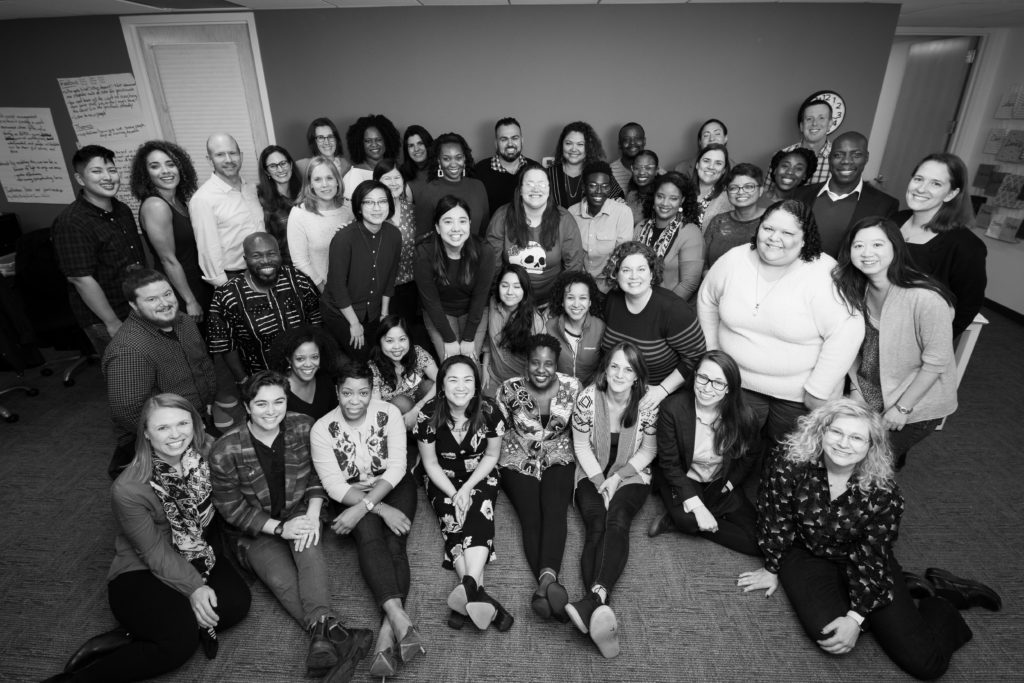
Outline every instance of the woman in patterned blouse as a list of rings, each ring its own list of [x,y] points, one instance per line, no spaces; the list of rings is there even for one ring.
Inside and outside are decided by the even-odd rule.
[[[788,436],[778,462],[770,470],[770,479],[762,484],[758,538],[765,557],[764,568],[741,574],[737,583],[746,592],[763,589],[769,597],[781,583],[808,636],[823,650],[834,655],[848,654],[855,646],[863,624],[867,622],[880,646],[898,666],[919,679],[933,679],[943,675],[955,650],[971,639],[973,634],[956,609],[978,604],[998,609],[998,597],[989,588],[936,569],[926,571],[931,583],[914,575],[905,576],[892,553],[903,509],[903,498],[893,478],[892,457],[881,417],[860,401],[836,398],[801,418],[797,430]],[[978,599],[982,592],[994,599],[986,604]],[[916,592],[912,595],[907,582],[913,583]],[[916,606],[911,598],[922,597]]]
[[[646,389],[647,370],[639,350],[631,343],[616,344],[603,358],[595,374],[596,382],[580,391],[572,418],[572,429],[576,462],[576,504],[586,526],[586,534],[580,562],[584,584],[588,591],[585,597],[567,606],[566,612],[577,628],[590,636],[605,658],[616,657],[619,652],[617,617],[607,603],[610,593],[624,570],[629,554],[629,532],[633,520],[649,496],[651,480],[650,465],[656,454],[657,407],[641,410],[640,403]]]
[[[382,182],[391,192],[394,202],[394,211],[388,219],[400,231],[402,240],[395,286],[395,293],[391,300],[390,311],[408,320],[412,320],[417,315],[418,299],[417,289],[414,281],[414,261],[417,230],[411,194],[407,186],[406,178],[402,174],[395,159],[391,158],[383,158],[377,163],[373,171],[373,179]]]
[[[426,403],[433,398],[436,390],[437,366],[427,351],[420,346],[411,344],[407,323],[397,315],[388,315],[382,319],[370,353],[369,366],[373,374],[372,398],[395,404],[401,411],[406,429],[411,430],[415,427],[417,415]]]
[[[340,370],[337,380],[339,406],[315,423],[309,435],[314,465],[327,494],[345,509],[333,520],[332,529],[339,535],[351,534],[357,546],[361,572],[383,614],[375,655],[369,672],[377,677],[394,675],[399,659],[406,663],[425,651],[419,633],[404,608],[410,585],[410,571],[405,547],[416,509],[416,489],[411,477],[406,473],[406,435],[401,414],[393,404],[371,399],[372,371],[363,363],[350,363]]]
[[[572,495],[574,476],[574,454],[571,437],[570,422],[580,385],[576,378],[556,372],[560,343],[549,334],[535,334],[529,338],[526,348],[527,360],[525,376],[508,379],[498,389],[496,400],[506,420],[507,430],[502,441],[499,465],[502,469],[501,484],[520,519],[524,549],[530,568],[538,579],[538,586],[532,597],[531,606],[543,619],[554,616],[562,621],[569,620],[565,610],[568,600],[566,589],[558,580],[567,534],[566,512]]]
[[[483,576],[485,566],[496,558],[493,546],[495,501],[498,491],[497,465],[504,423],[497,406],[489,399],[482,396],[477,365],[468,356],[456,355],[444,360],[439,371],[439,395],[424,406],[418,417],[417,439],[425,473],[424,482],[428,499],[438,518],[445,544],[443,567],[454,570],[461,581],[448,596],[450,627],[461,628],[467,615],[478,629],[484,630],[493,622],[500,632],[511,627],[513,619],[484,589]]]

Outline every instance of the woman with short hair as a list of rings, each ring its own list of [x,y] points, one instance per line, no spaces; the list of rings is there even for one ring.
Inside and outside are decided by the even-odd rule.
[[[706,267],[710,268],[721,256],[734,247],[749,243],[757,229],[765,209],[758,204],[763,187],[763,173],[757,166],[747,163],[741,163],[732,167],[725,176],[726,193],[732,208],[712,218],[704,232],[705,257]]]

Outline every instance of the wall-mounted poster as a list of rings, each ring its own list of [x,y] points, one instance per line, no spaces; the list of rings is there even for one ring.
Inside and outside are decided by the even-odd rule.
[[[14,203],[68,204],[75,199],[60,143],[54,125],[51,111],[47,108],[22,108],[6,107],[0,109],[0,183],[8,201]]]
[[[1007,135],[996,157],[996,160],[1009,163],[1020,163],[1024,158],[1024,130],[1010,130]]]

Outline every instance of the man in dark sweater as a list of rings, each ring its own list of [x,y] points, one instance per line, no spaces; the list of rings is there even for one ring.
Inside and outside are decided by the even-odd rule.
[[[833,142],[829,158],[830,177],[827,182],[808,185],[798,189],[792,197],[811,206],[821,236],[822,250],[836,259],[843,238],[850,227],[864,217],[871,216],[893,217],[898,209],[898,200],[862,181],[862,175],[869,157],[867,138],[858,132],[847,132],[837,137]]]
[[[516,185],[517,174],[522,166],[533,161],[522,155],[522,135],[520,123],[514,117],[505,117],[495,123],[495,147],[496,155],[478,162],[474,167],[477,178],[483,182],[487,191],[488,203],[492,213],[501,206],[510,202]]]

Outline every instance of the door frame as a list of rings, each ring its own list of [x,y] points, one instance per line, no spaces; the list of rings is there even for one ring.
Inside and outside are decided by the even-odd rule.
[[[181,26],[230,24],[245,25],[248,32],[256,74],[258,94],[262,106],[268,144],[276,144],[274,128],[254,16],[252,12],[227,13],[216,13],[124,16],[120,17],[127,50],[139,93],[144,119],[157,138],[167,138],[156,114],[157,106],[149,76],[145,64],[142,42],[137,31],[142,27],[177,25]]]

